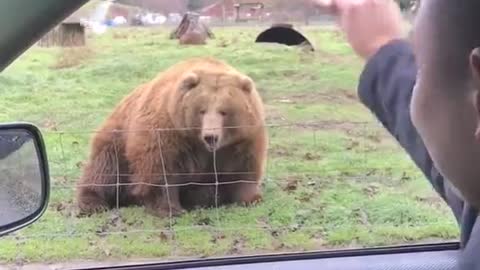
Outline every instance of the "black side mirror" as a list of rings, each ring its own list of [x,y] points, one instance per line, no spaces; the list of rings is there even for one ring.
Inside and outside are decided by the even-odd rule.
[[[13,232],[31,224],[43,215],[48,205],[50,184],[49,177],[48,163],[43,139],[41,133],[37,127],[31,124],[25,123],[12,123],[10,124],[0,124],[0,236]]]

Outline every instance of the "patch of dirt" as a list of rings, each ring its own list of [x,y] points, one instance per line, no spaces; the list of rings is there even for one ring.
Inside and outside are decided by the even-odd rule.
[[[48,68],[53,69],[61,69],[74,67],[80,65],[92,57],[93,57],[94,53],[90,48],[86,47],[75,47],[73,48],[63,48],[55,63]]]
[[[284,70],[271,70],[265,73],[265,76],[271,78],[288,78],[292,81],[313,81],[318,80],[321,78],[318,74],[312,73],[306,73],[302,71],[295,69],[286,69]]]
[[[367,123],[359,122],[334,121],[308,121],[310,122],[295,123],[291,125],[296,129],[300,131],[304,131],[327,130],[335,130],[342,131],[350,135],[351,135],[361,128],[363,126]]]
[[[346,146],[346,150],[360,149],[368,152],[377,150],[381,148],[386,148],[390,149],[397,146],[394,138],[386,131],[374,123],[364,122],[334,121],[319,121],[297,122],[291,122],[281,116],[281,114],[276,111],[267,120],[267,124],[275,129],[278,127],[283,130],[288,130],[292,133],[297,132],[333,131],[337,131],[345,134],[349,136],[349,142]],[[294,153],[297,149],[288,148],[276,145],[270,149],[270,153],[274,156],[281,157],[289,156],[293,151]],[[319,160],[323,157],[310,153],[306,153],[302,158],[306,160]]]
[[[282,190],[287,191],[285,192],[290,193],[296,190],[297,190],[300,180],[298,177],[288,177],[282,186]]]
[[[374,144],[377,149],[383,146],[387,146],[398,145],[394,138],[389,134],[387,130],[383,129],[382,127],[378,125],[372,126],[374,124],[369,124],[369,125],[373,127],[369,127],[364,124],[364,127],[361,129],[352,129],[347,131],[347,134],[354,137],[362,138]]]
[[[415,200],[419,202],[427,204],[436,208],[441,208],[445,207],[445,203],[444,202],[440,197],[436,196],[415,196]]]
[[[71,181],[67,176],[63,175],[64,176],[58,175],[54,175],[50,177],[51,179],[52,185],[57,186],[64,186],[64,187],[71,183]],[[56,162],[52,162],[50,163],[54,163]],[[56,163],[59,164],[61,163]],[[63,165],[62,163],[61,165]]]
[[[240,37],[244,34],[243,33],[239,33],[239,35],[237,36],[232,37],[231,42],[231,43],[235,44],[239,42],[240,41]]]
[[[400,178],[400,183],[406,183],[411,181],[412,180],[414,179],[405,172],[403,172],[401,177]]]
[[[58,129],[57,130],[57,125],[56,121],[55,121],[51,119],[45,119],[41,125],[42,128],[47,129],[53,131],[57,131]]]
[[[347,150],[357,150],[362,152],[363,153],[376,152],[385,145],[380,144],[382,143],[375,142],[373,143],[370,141],[365,137],[352,137],[354,138],[349,138],[345,148]]]
[[[267,113],[266,122],[272,125],[280,124],[284,124],[288,122],[287,120],[278,109],[271,105],[265,105],[265,109]]]
[[[344,89],[333,89],[328,91],[328,93],[322,92],[311,92],[307,93],[295,94],[278,98],[274,102],[278,103],[301,104],[313,104],[317,103],[340,104],[347,104],[358,103],[358,99],[355,93],[350,90]]]
[[[367,122],[333,121],[313,121],[298,123],[289,123],[285,120],[285,124],[291,125],[291,127],[301,132],[301,131],[334,130],[339,131],[353,137],[351,143],[348,147],[351,149],[358,148],[360,145],[356,138],[364,139],[375,144],[375,150],[383,146],[391,146],[396,144],[395,140],[386,130],[374,123]]]
[[[348,134],[363,137],[366,135],[361,134],[361,129],[367,125],[372,125],[375,123],[367,122],[329,121],[320,121],[298,122],[292,123],[284,116],[280,110],[273,105],[266,104],[265,106],[267,118],[266,121],[269,126],[284,125],[288,125],[300,131],[329,130],[336,130],[343,131]],[[318,103],[321,98],[330,95],[320,94],[304,94],[300,95],[297,95],[281,98],[274,100],[274,103],[293,104],[298,103],[303,100],[314,100],[316,97]],[[381,138],[386,137],[384,132],[378,132],[381,134],[368,135],[372,136],[371,140],[378,140]]]
[[[114,32],[112,36],[114,40],[115,39],[127,39],[129,38],[129,34],[124,32]]]
[[[148,41],[142,44],[146,47],[152,46],[156,46],[157,44],[157,42],[153,41]]]
[[[106,219],[104,224],[97,229],[96,232],[97,236],[101,237],[105,237],[108,232],[113,230],[118,231],[118,229],[123,223],[119,213],[117,211],[113,211],[110,216]],[[125,228],[124,228],[123,228],[119,230],[124,232]]]
[[[85,165],[85,162],[84,161],[80,161],[76,163],[76,167],[79,169],[83,169]]]
[[[314,160],[320,160],[321,158],[321,156],[316,154],[313,154],[308,152],[304,155],[304,159],[307,160],[311,161]]]
[[[54,202],[50,203],[49,208],[54,210],[61,214],[63,216],[67,218],[72,218],[76,217],[77,213],[76,205],[74,204],[72,200],[68,200],[70,201],[62,202]]]
[[[219,37],[217,40],[216,45],[218,47],[225,48],[229,46],[233,43],[235,43],[239,41],[235,38],[232,39],[232,41],[230,41],[223,37]]]
[[[298,71],[296,70],[284,70],[280,72],[280,74],[286,77],[292,77],[298,74]]]
[[[291,147],[289,148],[281,146],[276,146],[269,149],[269,155],[276,157],[281,157],[290,156],[292,151]]]
[[[370,183],[370,184],[362,189],[363,193],[367,195],[369,198],[373,198],[378,193],[380,189],[380,185],[376,183]]]
[[[226,253],[234,255],[241,254],[245,247],[245,243],[248,241],[242,236],[239,237],[235,239],[234,240],[231,247],[230,248]]]
[[[347,146],[346,147],[347,150],[350,150],[358,148],[360,146],[360,142],[358,140],[350,139],[349,138],[349,142]]]
[[[208,217],[203,217],[205,218],[200,219],[197,221],[197,225],[203,226],[207,226],[212,224],[212,220]]]
[[[362,209],[360,208],[356,208],[358,209],[354,209],[354,215],[359,222],[363,225],[368,226],[370,225],[370,222],[369,222],[367,213]]]
[[[56,203],[51,203],[50,206],[51,208],[56,210],[57,212],[61,212],[66,209],[67,206],[66,203],[60,202]]]
[[[279,236],[275,237],[274,235],[274,238],[272,240],[272,244],[273,250],[277,251],[284,250],[286,247],[284,243],[277,238]]]
[[[312,189],[309,189],[304,192],[303,192],[299,195],[297,199],[301,202],[303,203],[307,203],[310,202],[313,197],[314,197],[315,193]]]
[[[161,232],[159,235],[160,240],[163,241],[169,241],[171,238],[172,237],[168,235],[164,232]]]
[[[226,239],[226,235],[222,232],[215,232],[211,240],[212,243],[217,243],[219,239],[220,240]]]

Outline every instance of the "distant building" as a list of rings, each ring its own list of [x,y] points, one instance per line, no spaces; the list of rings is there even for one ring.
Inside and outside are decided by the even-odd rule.
[[[37,43],[40,47],[52,47],[56,46],[65,47],[70,47],[83,46],[86,44],[85,27],[81,22],[82,16],[80,12],[78,12],[73,14],[67,18],[42,37]]]
[[[203,16],[208,16],[219,19],[225,16],[226,19],[232,19],[236,18],[237,12],[237,5],[242,5],[240,9],[240,17],[245,18],[258,19],[264,15],[263,13],[271,8],[271,1],[259,0],[218,0],[197,11]],[[259,6],[255,4],[260,4],[264,9],[258,9]]]
[[[116,3],[118,3],[138,7],[142,9],[164,14],[177,13],[183,13],[187,11],[187,4],[188,0],[116,0]]]
[[[233,17],[235,15],[234,4],[234,0],[219,0],[205,7],[198,11],[202,16],[207,16],[215,18],[222,18],[224,15],[226,19],[227,18]]]

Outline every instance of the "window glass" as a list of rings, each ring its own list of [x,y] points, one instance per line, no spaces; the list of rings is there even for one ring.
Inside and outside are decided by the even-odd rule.
[[[52,190],[48,210],[37,223],[1,239],[0,263],[4,264],[61,263],[88,261],[103,262],[160,261],[192,258],[385,246],[403,244],[441,242],[458,238],[458,228],[451,212],[403,150],[358,99],[356,89],[363,62],[355,56],[331,18],[320,11],[293,1],[209,1],[118,0],[114,3],[92,0],[50,32],[0,75],[0,121],[28,121],[40,126],[45,138],[51,174]],[[161,72],[180,61],[201,56],[210,56],[224,61],[252,79],[264,103],[268,136],[268,152],[265,172],[261,182],[262,200],[251,206],[222,205],[218,198],[211,207],[191,210],[177,216],[158,217],[148,213],[142,205],[121,207],[136,185],[143,200],[149,200],[143,191],[149,178],[184,179],[178,188],[195,185],[201,194],[217,194],[229,185],[239,185],[255,171],[252,166],[223,166],[228,161],[238,164],[246,160],[260,157],[243,150],[200,156],[198,152],[205,153],[199,137],[183,137],[178,129],[151,130],[153,123],[181,104],[145,105],[159,100],[153,96],[119,108],[122,113],[109,122],[116,131],[106,137],[115,141],[109,155],[99,157],[93,164],[100,167],[105,163],[116,164],[113,185],[95,182],[97,175],[90,175],[92,190],[107,189],[109,196],[115,197],[110,210],[89,216],[79,216],[76,194],[82,172],[86,167],[93,150],[105,150],[91,142],[118,104],[137,87],[152,80]],[[166,173],[144,175],[140,184],[129,184],[133,165],[123,162],[126,154],[122,150],[135,145],[146,153],[155,147],[155,140],[172,139],[163,142],[166,150],[159,156],[139,155],[133,162],[155,166],[150,172],[161,172],[164,164],[178,164],[177,169],[168,169]],[[131,130],[125,123],[137,123],[131,118],[151,113],[152,123],[143,125],[144,130]],[[223,171],[198,172],[188,166],[208,163],[212,158]],[[172,161],[180,150],[172,145],[181,140],[190,147],[191,155]],[[232,130],[222,129],[219,141],[237,132],[248,132],[249,126],[236,125]],[[225,111],[223,117],[234,114],[237,123],[248,116],[236,114],[236,106],[222,107]],[[202,95],[189,109],[193,110],[211,101]],[[198,42],[205,38],[207,44],[179,45],[184,41]],[[160,185],[153,193],[162,193],[165,185]],[[188,10],[195,10],[199,15],[185,15]],[[191,34],[191,39],[185,38],[184,31]],[[407,25],[411,16],[405,11]],[[175,197],[169,192],[167,200]],[[138,137],[127,134],[141,133]]]

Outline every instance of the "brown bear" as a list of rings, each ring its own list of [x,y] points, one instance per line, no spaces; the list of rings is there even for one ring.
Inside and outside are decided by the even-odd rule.
[[[193,58],[176,64],[160,74],[150,82],[140,86],[121,101],[93,137],[89,159],[79,180],[77,191],[77,202],[82,216],[119,206],[142,205],[151,213],[159,216],[178,215],[188,209],[236,203],[248,205],[262,199],[261,185],[267,154],[268,143],[263,102],[252,80],[226,63],[213,58]]]

